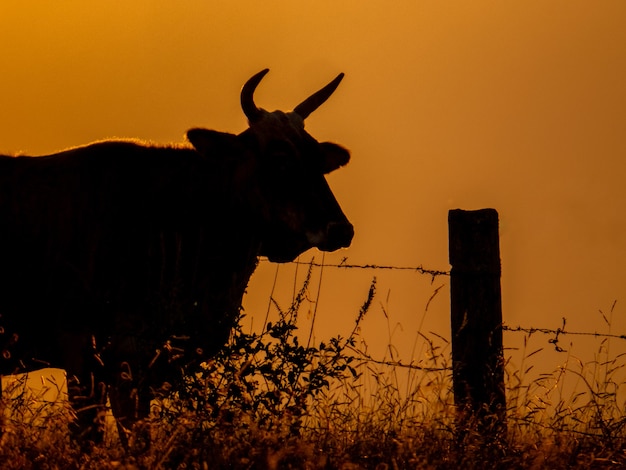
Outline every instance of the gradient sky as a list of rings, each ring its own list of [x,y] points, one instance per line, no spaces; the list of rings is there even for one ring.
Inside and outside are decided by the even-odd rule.
[[[257,104],[268,109],[289,109],[342,71],[347,75],[334,96],[307,120],[307,129],[316,139],[337,141],[352,151],[352,163],[329,177],[330,184],[357,232],[351,248],[325,257],[325,263],[348,262],[448,269],[447,210],[495,207],[500,213],[504,321],[509,325],[558,328],[565,316],[571,330],[608,332],[599,310],[608,315],[614,301],[611,332],[626,335],[626,181],[626,2],[618,0],[595,2],[573,0],[475,1],[255,1],[163,0],[101,1],[65,0],[56,2],[3,0],[0,4],[0,153],[39,155],[109,137],[135,137],[162,143],[180,141],[188,128],[200,126],[238,133],[247,125],[239,106],[239,90],[248,77],[267,66],[271,69],[256,93]],[[328,268],[323,271],[315,330],[316,338],[348,334],[374,274],[378,277],[378,298],[362,328],[373,354],[382,356],[390,334],[404,361],[409,361],[417,328],[449,337],[448,279],[403,272],[346,271]],[[251,282],[245,308],[258,324],[264,317],[276,266],[263,262]],[[279,268],[277,298],[286,308],[294,286],[294,265]],[[573,352],[588,359],[594,352],[577,339]],[[509,348],[519,344],[522,335],[507,333],[504,341]],[[544,367],[557,367],[563,355],[546,355]],[[615,340],[611,351],[626,351],[626,342]],[[443,285],[426,313],[424,308],[436,288]],[[300,259],[321,261],[321,254],[310,252]],[[320,273],[316,270],[312,296],[316,296]],[[549,348],[545,338],[536,338],[536,346]]]

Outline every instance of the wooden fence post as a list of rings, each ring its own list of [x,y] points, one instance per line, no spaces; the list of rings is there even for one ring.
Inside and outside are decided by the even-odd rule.
[[[466,211],[458,209],[449,211],[449,259],[452,266],[450,283],[453,377],[453,392],[459,418],[457,424],[462,435],[470,423],[475,423],[482,434],[488,437],[506,436],[506,406],[504,382],[504,369],[502,331],[502,314],[500,280],[501,272],[498,227],[498,212],[493,209]]]

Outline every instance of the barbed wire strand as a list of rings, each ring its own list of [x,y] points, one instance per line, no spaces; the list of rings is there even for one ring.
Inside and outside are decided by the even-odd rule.
[[[595,332],[584,332],[568,331],[560,328],[556,329],[525,327],[520,326],[512,327],[503,324],[502,330],[512,332],[524,332],[529,334],[538,333],[556,336],[548,341],[553,344],[558,352],[566,352],[558,345],[559,335],[575,335],[580,336],[603,337],[621,339],[626,339],[626,334],[621,335],[613,334],[606,334]],[[404,363],[399,360],[397,361],[381,360],[373,358],[372,356],[356,348],[349,348],[359,356],[346,356],[358,361],[393,367],[397,367],[428,372],[451,371],[452,367],[426,367],[417,365],[413,363]]]
[[[519,326],[513,327],[503,325],[503,330],[513,332],[523,332],[531,334],[536,333],[555,335],[571,335],[582,336],[601,337],[622,339],[626,339],[626,334],[616,334],[592,332],[585,332],[569,331],[561,328],[553,329],[544,328],[526,327]]]
[[[347,258],[344,258],[340,263],[334,264],[325,264],[312,261],[311,262],[301,261],[293,261],[287,264],[306,265],[316,267],[324,267],[350,269],[385,270],[391,270],[412,271],[433,276],[433,277],[440,276],[450,276],[450,271],[437,270],[425,268],[421,265],[417,266],[400,266],[388,265],[366,264],[355,264],[347,263]],[[264,257],[261,261],[267,261]]]

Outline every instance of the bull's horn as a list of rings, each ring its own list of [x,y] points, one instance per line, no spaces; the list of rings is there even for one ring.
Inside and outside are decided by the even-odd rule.
[[[256,121],[261,117],[262,111],[255,105],[253,96],[256,88],[265,75],[269,72],[269,69],[264,69],[251,77],[243,86],[240,97],[241,105],[243,111],[245,115],[251,123]]]
[[[324,87],[306,99],[295,108],[293,112],[299,115],[303,119],[305,119],[328,99],[335,90],[345,75],[341,72],[336,78]]]

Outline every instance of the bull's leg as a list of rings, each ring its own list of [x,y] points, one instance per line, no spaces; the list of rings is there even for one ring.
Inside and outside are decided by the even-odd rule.
[[[107,389],[105,384],[98,380],[95,373],[89,372],[80,377],[74,377],[68,380],[68,392],[70,402],[76,414],[76,420],[71,429],[73,438],[78,441],[83,448],[88,448],[95,444],[102,442],[104,435],[104,420],[106,412]]]
[[[116,376],[111,386],[109,394],[110,398],[112,412],[115,419],[120,440],[124,447],[128,450],[130,431],[136,419],[137,411],[137,405],[136,400],[137,394],[130,366],[126,361],[120,365],[120,370],[116,371]]]
[[[132,370],[130,366],[126,361],[121,364],[115,381],[111,388],[109,393],[112,411],[115,418],[120,440],[123,446],[127,449],[132,445],[136,445],[145,446],[149,445],[149,437],[135,427],[136,422],[147,417],[149,413],[150,399],[150,395],[148,390],[144,390],[140,382],[134,379]]]
[[[96,351],[95,339],[90,335],[66,333],[63,338],[67,355],[63,362],[67,365],[68,383],[68,398],[76,414],[76,420],[72,428],[72,435],[84,448],[103,441],[106,410],[107,389],[103,373],[102,363]]]

